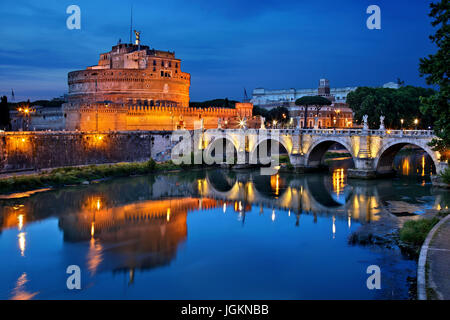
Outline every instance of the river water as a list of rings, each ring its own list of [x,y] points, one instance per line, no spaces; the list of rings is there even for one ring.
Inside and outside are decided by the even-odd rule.
[[[329,173],[299,174],[282,173],[272,176],[261,176],[258,171],[233,171],[210,170],[118,179],[100,183],[38,193],[26,197],[0,200],[0,299],[409,299],[410,279],[416,277],[416,262],[403,256],[397,248],[350,245],[347,237],[364,224],[377,222],[381,210],[394,203],[410,204],[418,215],[429,209],[449,205],[448,193],[432,190],[428,171],[420,172],[420,158],[409,159],[411,168],[408,176],[374,181],[347,180],[345,166],[334,167]],[[69,290],[65,284],[69,275],[65,271],[72,264],[81,268],[81,290]],[[367,289],[367,267],[375,264],[381,269],[381,290]]]

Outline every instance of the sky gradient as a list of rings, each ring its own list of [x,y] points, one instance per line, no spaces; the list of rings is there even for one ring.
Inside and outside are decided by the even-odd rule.
[[[142,31],[141,42],[156,49],[175,51],[177,57],[182,60],[182,70],[191,74],[191,102],[224,97],[242,100],[244,86],[250,95],[253,89],[259,87],[270,89],[307,88],[317,87],[319,78],[328,78],[332,87],[351,86],[380,86],[399,77],[407,84],[425,86],[425,81],[418,74],[419,59],[437,50],[427,37],[435,31],[430,24],[428,0],[341,0],[304,1],[300,0],[247,0],[137,1],[71,0],[14,1],[4,0],[0,2],[0,36],[3,44],[0,48],[0,95],[10,96],[13,88],[17,100],[47,99],[67,93],[67,72],[97,64],[100,53],[107,52],[120,39],[124,42],[129,42],[130,8],[133,3],[134,28]],[[68,30],[66,26],[66,7],[76,3],[81,9],[81,30]],[[381,8],[381,30],[368,30],[366,8],[373,3]]]

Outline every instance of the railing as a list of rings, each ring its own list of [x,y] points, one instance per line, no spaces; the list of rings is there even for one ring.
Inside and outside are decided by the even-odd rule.
[[[341,136],[368,135],[372,136],[393,137],[433,137],[435,133],[431,130],[371,130],[373,129],[366,130],[358,128],[359,129],[247,129],[247,131],[254,131],[255,133],[259,133],[259,131],[264,131],[268,134],[274,133],[281,134],[297,134],[310,135],[333,136]],[[214,129],[210,130],[207,130],[212,132],[216,131],[231,132],[242,132],[242,129]]]

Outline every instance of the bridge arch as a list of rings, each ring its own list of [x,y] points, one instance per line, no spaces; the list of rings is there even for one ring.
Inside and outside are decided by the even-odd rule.
[[[421,149],[426,152],[428,156],[432,159],[433,164],[437,173],[439,166],[439,160],[436,152],[431,149],[428,145],[424,144],[420,144],[406,140],[398,140],[390,142],[384,145],[379,151],[375,159],[374,167],[377,173],[380,174],[392,173],[393,169],[394,158],[397,154],[404,146],[408,145],[412,145],[417,147]]]
[[[211,142],[210,140],[204,152],[204,157],[208,157],[214,159],[215,155],[215,151],[218,146],[219,143],[222,143],[223,160],[225,163],[225,160],[232,156],[234,160],[233,162],[237,161],[238,144],[229,136],[225,135],[221,135],[217,137],[215,137]],[[226,149],[232,146],[232,154],[230,154],[229,150]]]
[[[314,142],[308,149],[306,156],[306,165],[308,166],[315,167],[320,165],[323,158],[325,154],[329,149],[332,145],[336,144],[340,145],[346,149],[351,155],[354,164],[355,156],[353,152],[353,148],[347,142],[337,138],[329,137],[325,137],[327,138],[320,139]]]
[[[249,154],[250,163],[254,163],[259,162],[259,148],[265,143],[266,143],[268,154],[271,155],[271,149],[272,143],[276,143],[279,145],[278,154],[280,155],[286,153],[290,158],[290,155],[292,151],[292,145],[285,141],[284,140],[286,139],[278,139],[270,137],[265,137],[255,143]]]

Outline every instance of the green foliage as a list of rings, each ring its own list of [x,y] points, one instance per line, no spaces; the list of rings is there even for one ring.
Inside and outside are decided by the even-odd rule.
[[[331,101],[321,96],[303,96],[295,101],[295,104],[299,106],[322,106],[331,105],[332,103]]]
[[[426,237],[433,227],[439,222],[439,218],[434,217],[434,218],[429,219],[411,220],[406,222],[400,230],[400,240],[404,242],[412,245],[419,246],[424,242]]]
[[[151,160],[148,160],[146,164],[147,166],[147,168],[149,172],[153,172],[155,170],[156,166],[156,161],[155,163],[154,159],[149,159]]]
[[[6,95],[1,97],[0,108],[0,129],[6,130],[10,129],[11,126],[10,121],[10,115],[9,108]]]
[[[300,98],[295,101],[295,104],[299,106],[305,106],[307,110],[314,110],[317,117],[319,113],[323,106],[331,105],[332,103],[331,101],[321,96],[305,96]],[[308,127],[308,112],[304,112],[304,121],[305,127]]]
[[[447,184],[450,184],[450,168],[447,168],[440,174],[443,182]]]
[[[239,101],[232,100],[228,100],[228,98],[224,98],[226,99],[215,99],[202,102],[190,102],[189,105],[190,107],[197,108],[220,107],[223,108],[235,108],[235,104]]]
[[[431,96],[422,99],[422,107],[421,109],[424,114],[429,114],[436,118],[434,125],[434,132],[440,139],[433,139],[431,145],[435,151],[440,151],[445,158],[445,151],[450,148],[450,114],[449,99],[450,91],[448,78],[450,65],[450,56],[449,52],[450,46],[450,27],[448,24],[450,4],[449,0],[442,0],[439,2],[430,4],[431,11],[429,16],[433,18],[432,26],[438,28],[435,34],[430,36],[430,40],[435,43],[438,49],[435,54],[428,55],[428,57],[420,59],[420,64],[419,69],[421,76],[426,76],[426,80],[427,84],[434,85],[440,89]]]
[[[279,107],[269,110],[255,106],[253,108],[253,115],[256,116],[261,116],[265,118],[266,122],[272,123],[274,119],[275,120],[279,123],[286,123],[290,120],[289,114],[289,110],[285,107]]]
[[[107,178],[116,177],[124,177],[134,175],[141,175],[151,173],[157,171],[166,171],[180,169],[180,166],[175,165],[172,161],[161,163],[156,163],[152,158],[148,161],[144,162],[129,163],[105,164],[74,167],[69,167],[57,168],[45,173],[11,177],[12,178],[0,179],[0,193],[29,190],[45,187],[57,187],[67,185],[75,185],[80,184],[84,181],[90,181]]]
[[[428,114],[425,115],[420,112],[421,101],[421,97],[429,97],[434,94],[434,90],[419,87],[409,86],[405,86],[398,89],[361,87],[347,95],[347,102],[355,114],[355,118],[361,123],[363,115],[367,114],[369,116],[368,121],[370,127],[376,129],[380,126],[379,120],[381,115],[385,116],[384,122],[386,127],[392,129],[397,129],[402,128],[401,119],[404,119],[403,128],[414,128],[414,119],[419,119],[418,128],[425,129],[433,125],[435,118]]]

